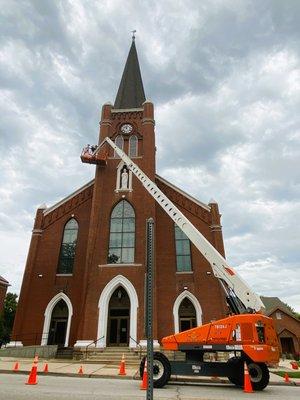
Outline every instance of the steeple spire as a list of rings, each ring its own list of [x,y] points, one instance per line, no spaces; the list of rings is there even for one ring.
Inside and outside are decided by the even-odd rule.
[[[139,64],[135,43],[135,31],[133,31],[132,42],[122,77],[115,101],[114,108],[121,109],[136,108],[140,108],[145,100],[146,100],[143,85]]]

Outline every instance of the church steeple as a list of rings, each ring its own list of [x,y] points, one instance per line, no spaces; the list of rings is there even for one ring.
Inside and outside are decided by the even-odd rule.
[[[114,108],[119,109],[141,108],[146,99],[145,96],[141,74],[139,64],[135,43],[135,38],[133,34],[131,47],[128,56],[120,84],[114,104]]]

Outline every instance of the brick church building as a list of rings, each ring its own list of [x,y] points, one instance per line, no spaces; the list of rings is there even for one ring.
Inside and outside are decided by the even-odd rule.
[[[223,291],[206,260],[130,172],[118,156],[111,149],[105,167],[97,165],[95,169],[95,178],[51,207],[42,206],[37,209],[11,342],[15,345],[48,344],[57,344],[64,347],[84,347],[94,341],[97,347],[116,346],[128,346],[133,348],[144,342],[145,304],[145,277],[146,221],[151,216],[155,221],[154,322],[153,330],[156,343],[164,336],[221,318],[226,314],[227,308]],[[214,201],[206,204],[192,197],[156,173],[156,161],[154,106],[145,96],[134,38],[131,46],[114,105],[107,103],[103,105],[100,124],[99,143],[108,136],[131,157],[136,164],[144,171],[220,253],[225,255],[218,206]],[[78,163],[78,168],[85,168],[83,164]]]

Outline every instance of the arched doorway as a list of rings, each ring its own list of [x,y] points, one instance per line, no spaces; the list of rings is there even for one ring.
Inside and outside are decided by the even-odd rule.
[[[186,297],[182,300],[182,301],[179,307],[178,313],[179,323],[179,330],[180,332],[193,328],[197,326],[196,311],[194,306],[190,300]]]
[[[57,302],[57,303],[53,309],[51,316],[48,339],[47,344],[50,345],[56,344],[60,346],[64,346],[65,344],[67,329],[69,313],[67,303],[62,299]]]
[[[108,346],[128,346],[129,342],[130,320],[130,300],[128,295],[125,289],[120,285],[113,293],[109,301],[107,330]]]

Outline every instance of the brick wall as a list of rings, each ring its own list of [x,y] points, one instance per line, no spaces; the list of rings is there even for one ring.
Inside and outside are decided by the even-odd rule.
[[[273,317],[275,329],[279,338],[280,348],[282,353],[281,342],[280,338],[291,338],[293,342],[294,346],[295,353],[300,353],[300,320],[288,314],[279,308],[270,313],[269,315],[272,319]]]
[[[121,160],[114,157],[111,150],[106,168],[97,166],[94,183],[52,209],[38,210],[24,275],[13,333],[13,340],[20,340],[25,344],[40,343],[44,320],[44,314],[48,303],[57,293],[64,292],[71,301],[73,308],[69,345],[73,345],[78,340],[96,340],[99,316],[98,304],[102,290],[117,274],[125,277],[134,285],[138,298],[139,306],[138,310],[137,339],[144,339],[144,305],[146,221],[149,217],[154,217],[156,234],[155,275],[155,301],[154,337],[159,339],[174,332],[173,304],[176,298],[185,288],[197,298],[202,309],[202,321],[206,322],[223,317],[226,313],[226,307],[222,290],[218,281],[211,273],[210,266],[201,254],[192,246],[192,257],[193,269],[192,273],[176,273],[174,224],[141,184],[137,178],[133,177],[133,192],[116,192],[116,170]],[[134,125],[134,133],[139,137],[139,154],[134,160],[153,181],[155,177],[155,141],[153,111],[153,105],[148,102],[141,111],[114,113],[111,105],[103,106],[99,142],[109,135],[113,140],[120,131],[120,126],[125,122]],[[107,265],[107,256],[109,244],[109,229],[111,209],[122,199],[128,200],[135,210],[136,220],[135,265]],[[203,207],[158,179],[157,184],[216,248],[224,254],[219,212],[216,204]],[[61,242],[65,224],[71,217],[76,218],[79,225],[79,232],[73,276],[57,276],[56,272]],[[129,145],[125,137],[125,151]]]

